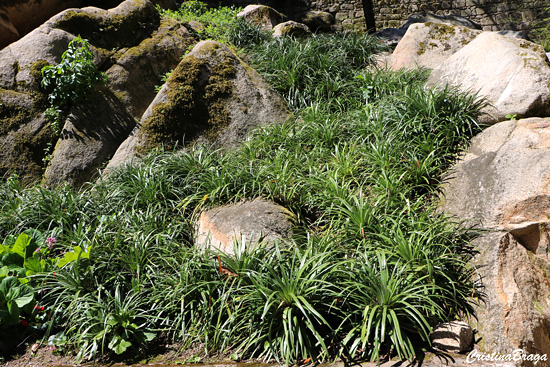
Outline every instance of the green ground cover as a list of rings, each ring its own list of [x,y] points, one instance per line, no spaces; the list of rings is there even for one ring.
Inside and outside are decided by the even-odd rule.
[[[475,120],[484,103],[475,97],[451,89],[433,90],[425,87],[426,71],[392,72],[375,68],[372,56],[383,48],[369,35],[345,34],[319,35],[305,40],[273,39],[235,19],[227,26],[240,29],[228,43],[241,47],[239,53],[261,73],[288,102],[295,116],[288,121],[259,129],[238,149],[224,152],[199,145],[183,151],[158,151],[76,191],[69,187],[23,187],[15,174],[0,182],[0,238],[4,239],[0,270],[0,333],[2,351],[9,354],[15,347],[7,341],[34,335],[66,351],[77,350],[79,359],[134,355],[160,340],[178,342],[181,348],[200,345],[200,355],[230,353],[234,359],[274,359],[288,365],[310,358],[317,361],[339,358],[375,360],[393,354],[409,360],[429,346],[428,334],[435,324],[469,315],[478,293],[468,261],[474,252],[468,241],[476,234],[436,212],[435,207],[443,175],[474,134],[482,130]],[[273,200],[290,210],[296,217],[294,236],[270,249],[247,250],[246,244],[235,243],[235,256],[220,255],[221,264],[238,276],[219,274],[217,253],[197,251],[193,246],[194,222],[202,209],[259,197]],[[233,15],[236,10],[222,10]]]

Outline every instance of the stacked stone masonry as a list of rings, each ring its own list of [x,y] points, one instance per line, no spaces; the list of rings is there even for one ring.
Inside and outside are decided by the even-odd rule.
[[[374,2],[373,9],[376,19],[376,25],[378,29],[389,27],[397,27],[411,14],[423,11],[434,13],[440,15],[454,14],[466,17],[481,25],[484,30],[492,31],[503,30],[530,30],[538,22],[548,16],[546,11],[550,6],[550,0],[436,0],[432,1],[412,0],[379,0]]]
[[[371,29],[374,25],[377,30],[389,27],[398,27],[412,14],[424,11],[441,15],[455,14],[466,17],[481,25],[484,30],[531,30],[536,23],[549,16],[550,0],[397,0],[255,0],[226,0],[221,3],[243,6],[250,4],[263,4],[273,7],[287,15],[290,19],[299,20],[300,14],[308,10],[328,11],[334,15],[340,27],[346,29],[367,30],[367,23]]]

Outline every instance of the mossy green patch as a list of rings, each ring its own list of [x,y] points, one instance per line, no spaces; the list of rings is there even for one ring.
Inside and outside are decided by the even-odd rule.
[[[217,48],[215,44],[210,50],[205,50],[209,57],[205,58],[188,55],[172,73],[168,81],[167,102],[155,105],[150,117],[141,124],[140,137],[145,143],[137,149],[136,153],[141,154],[153,149],[163,146],[169,149],[173,148],[177,142],[182,140],[191,141],[202,135],[205,139],[214,140],[221,129],[229,124],[231,118],[225,107],[231,96],[234,85],[231,79],[236,75],[235,60],[229,55],[222,51],[221,61],[219,56],[215,55]],[[209,61],[212,58],[219,60],[212,66]]]
[[[419,56],[424,54],[426,50],[426,43],[424,42],[420,42],[418,46],[419,46],[418,50],[417,51],[417,55],[419,55]]]
[[[472,39],[476,37],[475,33],[468,35],[468,30],[440,23],[426,22],[425,25],[430,28],[427,39],[438,41],[442,44],[440,45],[432,41],[428,44],[425,42],[419,42],[419,48],[416,54],[421,55],[425,53],[428,46],[432,49],[439,47],[443,47],[443,51],[448,51],[452,49],[452,46],[448,42],[451,38],[457,34],[457,30],[461,34],[463,38],[459,42],[463,45],[468,44]]]
[[[30,184],[40,180],[43,170],[43,164],[42,160],[45,154],[45,149],[56,139],[50,126],[46,122],[42,122],[37,131],[36,127],[42,113],[46,109],[47,101],[45,94],[35,90],[22,93],[11,90],[0,90],[0,134],[8,150],[8,156],[3,157],[0,163],[0,175],[9,174],[17,172],[20,177],[24,177],[24,184]],[[41,63],[38,62],[30,66],[33,78],[38,76],[35,71],[39,69]]]
[[[449,39],[456,34],[457,27],[455,27],[440,23],[427,22],[425,25],[431,28],[430,33],[431,38],[442,41],[450,40]]]
[[[33,78],[33,82],[39,85],[40,85],[42,78],[42,71],[43,67],[52,65],[46,61],[42,59],[40,59],[29,65],[28,67],[30,71],[31,77]]]
[[[8,175],[15,172],[22,178],[22,182],[25,186],[37,182],[41,179],[44,170],[42,160],[46,150],[50,142],[54,141],[55,136],[49,125],[45,124],[36,134],[32,134],[24,129],[16,133],[13,138],[12,153],[9,160],[0,162],[0,175]]]
[[[5,90],[0,88],[0,136],[6,135],[9,131],[14,130],[38,116],[45,108],[47,102],[44,94],[36,91],[21,93],[11,90]],[[33,107],[26,107],[24,106],[30,102],[19,104],[14,101],[25,99],[32,101],[30,103]]]
[[[31,119],[32,113],[31,111],[21,106],[15,104],[5,103],[0,103],[0,136],[4,136],[10,131],[17,128],[23,124]]]

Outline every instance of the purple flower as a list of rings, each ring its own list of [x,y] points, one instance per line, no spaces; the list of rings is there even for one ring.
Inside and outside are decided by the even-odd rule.
[[[38,253],[40,252],[40,248],[38,248],[33,252]]]
[[[54,245],[52,244],[56,243],[56,239],[53,237],[48,237],[46,240],[46,241],[48,244],[49,245]]]

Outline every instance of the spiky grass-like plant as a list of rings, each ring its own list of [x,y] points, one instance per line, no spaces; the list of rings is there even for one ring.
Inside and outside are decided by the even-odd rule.
[[[343,345],[349,348],[347,352],[353,356],[360,350],[372,361],[376,361],[382,356],[386,358],[391,357],[391,353],[395,353],[401,358],[411,360],[416,356],[416,348],[419,342],[429,343],[429,335],[434,318],[441,319],[443,315],[443,310],[439,304],[439,297],[434,297],[434,291],[439,286],[426,282],[426,277],[410,271],[399,261],[395,262],[389,261],[386,255],[382,252],[375,252],[357,258],[348,284],[351,325],[356,325],[347,333]]]
[[[373,62],[373,55],[382,50],[381,44],[374,38],[353,33],[344,33],[333,36],[317,35],[300,42],[288,37],[281,37],[264,43],[254,48],[252,52],[252,63],[288,102],[291,108],[296,111],[307,107],[315,102],[330,103],[333,108],[340,105],[345,107],[353,104],[356,98],[360,96],[360,92],[357,88],[353,88],[353,78],[359,70],[367,66]]]
[[[483,104],[478,98],[450,89],[433,90],[423,87],[424,71],[392,73],[367,66],[379,45],[367,36],[343,34],[333,36],[319,35],[304,41],[285,39],[267,41],[262,48],[251,47],[249,57],[290,103],[297,117],[282,123],[262,127],[237,149],[219,152],[198,145],[179,152],[154,152],[77,191],[65,186],[52,190],[39,186],[23,189],[15,176],[0,183],[0,232],[3,237],[33,227],[59,238],[52,253],[58,257],[77,246],[90,250],[89,257],[34,277],[40,301],[52,309],[51,332],[65,328],[65,336],[85,355],[120,352],[128,344],[143,346],[147,343],[137,330],[154,330],[184,346],[201,345],[204,355],[231,350],[246,358],[276,359],[290,365],[310,357],[319,362],[342,354],[369,359],[395,352],[404,358],[414,358],[415,340],[423,341],[435,323],[472,312],[471,296],[476,294],[467,262],[471,255],[466,231],[458,230],[449,220],[434,213],[433,208],[441,176],[478,130],[475,118]],[[206,208],[259,197],[270,199],[290,210],[297,218],[292,239],[254,252],[240,243],[235,249],[235,256],[199,251],[193,247],[197,215]],[[101,314],[114,311],[123,320],[135,320],[118,332],[113,320]]]
[[[239,335],[237,349],[246,355],[255,356],[268,360],[274,357],[287,365],[309,358],[315,361],[326,360],[331,354],[329,347],[335,337],[335,328],[342,317],[336,303],[340,291],[335,287],[334,280],[337,276],[339,263],[334,262],[330,251],[317,252],[310,247],[303,250],[296,248],[282,249],[276,245],[271,255],[260,261],[262,271],[253,272],[250,277],[251,283],[240,299],[232,318],[236,326],[233,332]]]

